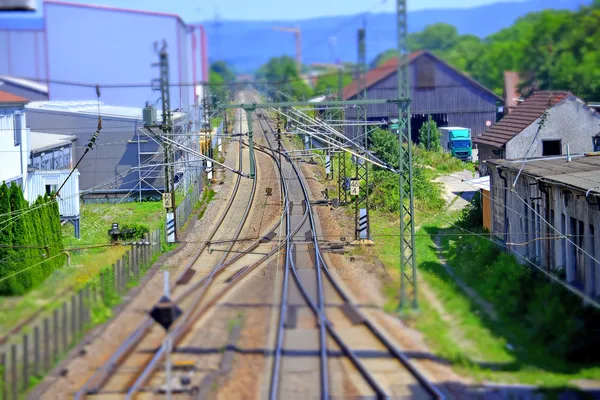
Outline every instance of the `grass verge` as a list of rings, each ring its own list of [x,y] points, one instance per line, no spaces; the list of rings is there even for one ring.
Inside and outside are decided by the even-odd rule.
[[[423,283],[419,297],[420,311],[417,316],[407,316],[407,322],[422,332],[427,343],[435,355],[449,361],[457,372],[471,377],[478,381],[530,384],[545,388],[575,387],[577,380],[600,380],[600,367],[567,364],[563,361],[546,355],[544,350],[530,344],[520,328],[520,321],[500,317],[494,321],[460,288],[448,274],[440,262],[434,240],[435,235],[446,227],[443,222],[431,219],[418,218],[422,225],[415,238],[419,278]],[[394,279],[394,283],[385,289],[388,298],[387,311],[394,311],[398,303],[398,271],[399,245],[397,236],[390,236],[398,233],[398,220],[390,222],[389,215],[373,212],[371,224],[375,241],[375,251],[379,259],[386,265]],[[443,216],[444,221],[456,221],[458,213]],[[454,237],[444,235],[442,244],[447,243]]]

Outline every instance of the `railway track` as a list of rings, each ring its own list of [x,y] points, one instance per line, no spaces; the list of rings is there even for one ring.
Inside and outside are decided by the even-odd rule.
[[[315,367],[319,368],[320,392],[303,394],[327,398],[333,395],[344,395],[344,388],[337,387],[331,392],[329,382],[333,374],[328,365],[333,363],[329,354],[341,352],[358,374],[348,368],[354,390],[363,395],[385,398],[395,396],[418,398],[444,398],[440,391],[418,371],[402,353],[352,302],[331,273],[319,248],[318,237],[318,221],[312,210],[308,187],[298,167],[287,155],[283,155],[280,168],[282,177],[293,177],[284,180],[287,240],[286,245],[286,262],[283,281],[279,320],[270,381],[270,399],[290,398],[301,394],[295,388],[294,376],[298,376],[299,351],[304,349],[304,354],[318,355],[318,364],[303,359],[306,379],[314,375]],[[308,311],[312,312],[319,334],[318,341],[313,335],[312,343],[306,343],[311,330],[298,323]],[[264,134],[269,148],[257,147],[261,151],[276,153],[271,142],[274,136],[272,123],[268,122],[268,129],[262,129],[263,133],[270,131],[272,135]],[[303,204],[302,214],[307,216],[295,226],[296,234],[291,234],[290,229],[298,215],[292,204]],[[289,281],[290,274],[295,284],[295,290]],[[298,293],[305,303],[300,303]],[[354,379],[359,374],[361,379]]]
[[[184,310],[184,314],[167,335],[176,347],[198,334],[198,329],[221,298],[254,269],[283,251],[283,275],[277,327],[271,367],[269,371],[269,395],[270,399],[345,396],[348,382],[353,386],[351,393],[380,398],[395,396],[422,398],[444,398],[441,394],[352,302],[330,271],[320,249],[317,239],[320,228],[311,206],[309,190],[298,166],[291,158],[274,150],[272,142],[274,138],[272,123],[259,120],[267,146],[255,143],[255,149],[271,158],[277,167],[283,198],[283,208],[280,219],[261,236],[239,251],[232,250],[245,225],[253,203],[257,179],[253,180],[250,196],[231,240],[216,239],[238,194],[241,179],[238,175],[228,202],[209,235],[208,241],[225,248],[212,255],[207,244],[201,245],[176,280],[174,301]],[[166,378],[157,371],[164,355],[165,332],[148,317],[94,374],[76,394],[76,399],[97,395],[100,399],[111,394],[133,398],[142,393],[150,394],[161,392]],[[195,395],[207,374],[200,371],[192,375],[185,387],[177,389],[186,397]],[[270,243],[281,224],[285,224],[285,235],[280,234],[277,244]],[[240,139],[238,161],[241,171],[244,142]],[[227,270],[234,271],[226,279],[218,277]],[[345,380],[333,379],[344,375]]]
[[[241,176],[237,175],[229,200],[210,233],[207,240],[197,251],[178,276],[172,288],[175,295],[174,301],[185,311],[169,334],[175,343],[188,332],[191,322],[200,317],[198,310],[215,278],[229,267],[239,261],[244,253],[238,253],[229,259],[232,249],[246,222],[256,192],[256,179],[252,183],[252,189],[243,215],[231,240],[223,241],[226,247],[215,255],[208,254],[209,243],[217,236],[237,197],[241,182]],[[149,377],[163,356],[162,346],[150,356],[145,349],[158,347],[164,339],[164,331],[148,316],[141,325],[135,329],[111,356],[103,366],[96,371],[93,375],[75,395],[76,400],[91,395],[100,395],[114,393],[126,393],[128,398],[135,394]],[[212,264],[210,271],[203,278],[195,278],[200,257],[203,264]],[[240,139],[238,161],[239,169],[242,170],[243,144]],[[251,251],[260,244],[261,238],[250,244],[245,251]]]

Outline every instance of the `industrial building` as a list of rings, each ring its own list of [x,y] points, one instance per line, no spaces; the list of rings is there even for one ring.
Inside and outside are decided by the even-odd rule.
[[[21,186],[25,199],[31,203],[35,202],[39,196],[49,195],[57,191],[61,187],[60,195],[56,200],[58,204],[61,220],[66,221],[73,224],[76,238],[80,236],[79,221],[80,216],[79,195],[79,173],[76,169],[71,175],[72,162],[71,149],[73,138],[68,136],[31,132],[28,126],[26,107],[27,99],[0,91],[0,147],[3,152],[0,161],[0,180],[9,184],[14,183]]]
[[[33,132],[42,131],[53,126],[53,132],[74,137],[72,156],[73,160],[78,160],[84,153],[90,139],[97,128],[99,115],[102,119],[102,128],[95,146],[83,159],[79,165],[81,191],[83,199],[110,199],[128,197],[140,200],[149,197],[160,197],[164,189],[163,150],[161,144],[157,141],[152,128],[145,128],[143,119],[143,108],[115,106],[92,100],[64,102],[59,101],[33,102],[26,106],[28,125]],[[175,152],[175,160],[178,164],[175,177],[176,183],[183,182],[186,186],[196,179],[199,172],[192,168],[199,163],[192,164],[190,153]],[[178,140],[183,142],[189,148],[197,150],[199,145],[191,135],[188,114],[182,113],[173,113],[175,131]],[[155,123],[161,123],[159,118]]]
[[[479,160],[484,161],[494,159],[516,159],[528,157],[534,157],[562,155],[567,153],[567,146],[572,154],[591,152],[595,150],[595,137],[600,131],[600,114],[575,95],[562,91],[539,91],[527,98],[495,125],[491,127],[482,135],[474,140],[479,149]],[[485,164],[482,164],[481,172],[484,176],[487,172]],[[539,126],[543,118],[543,127]]]
[[[15,78],[25,78],[47,85],[48,100],[66,101],[96,98],[94,85],[117,85],[140,84],[149,86],[102,88],[101,96],[104,103],[122,106],[143,107],[144,102],[158,100],[158,93],[152,90],[151,82],[159,76],[158,68],[151,65],[158,62],[158,51],[165,39],[170,62],[171,106],[176,109],[188,110],[195,102],[198,84],[208,77],[205,33],[202,26],[186,25],[178,15],[48,0],[43,1],[43,20],[37,27],[23,19],[22,27],[15,21],[8,27],[0,27],[0,74]],[[71,82],[85,83],[91,86],[74,86]],[[24,96],[32,100],[42,100]]]
[[[31,101],[37,101],[48,100],[48,90],[47,85],[32,80],[16,78],[15,77],[2,75],[0,78],[0,89],[4,92],[19,96]]]
[[[411,93],[411,115],[412,137],[415,142],[418,136],[418,130],[430,115],[440,127],[455,126],[470,128],[474,138],[483,134],[488,126],[493,125],[497,120],[498,105],[502,103],[502,98],[428,51],[417,51],[409,55],[409,70]],[[368,99],[395,99],[398,93],[397,58],[394,58],[367,72],[365,78]],[[388,125],[390,118],[398,118],[397,106],[390,104],[367,105],[367,119],[372,122],[381,121],[382,125]],[[359,99],[359,89],[358,80],[343,88],[343,100]],[[346,111],[346,119],[354,119],[357,111],[349,107]],[[354,136],[356,127],[347,127],[346,135]]]
[[[498,239],[512,250],[548,271],[565,273],[566,281],[593,297],[600,297],[600,264],[596,260],[600,259],[600,235],[595,234],[600,227],[600,156],[595,154],[588,155],[563,156],[528,159],[523,165],[523,160],[487,160],[490,176],[491,231]],[[522,165],[522,171],[515,185],[513,185]]]

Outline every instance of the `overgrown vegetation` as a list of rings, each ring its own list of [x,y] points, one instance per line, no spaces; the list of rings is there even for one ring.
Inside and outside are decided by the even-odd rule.
[[[413,146],[413,188],[415,197],[422,207],[432,210],[441,208],[444,204],[441,186],[432,180],[441,172],[454,172],[468,168],[466,164],[446,153],[442,152],[440,147],[436,147],[437,151],[429,151],[424,148]],[[400,209],[400,198],[399,194],[400,178],[398,174],[375,167],[372,174],[371,203],[374,208],[386,212],[397,213]],[[371,144],[370,148],[381,160],[395,168],[399,166],[399,143],[396,135],[386,130],[376,129],[371,136]]]
[[[460,231],[453,229],[444,233],[456,233],[456,240],[447,240],[449,261],[458,275],[470,286],[495,307],[496,311],[504,317],[509,325],[513,325],[516,335],[523,345],[543,348],[549,355],[573,362],[588,362],[600,361],[600,353],[593,350],[600,348],[600,312],[583,304],[582,300],[560,285],[553,282],[533,266],[519,264],[515,256],[504,251],[491,241],[483,237],[471,235],[462,237]],[[482,233],[481,209],[479,197],[477,195],[472,203],[460,216],[458,225]],[[511,321],[519,321],[518,325]]]
[[[420,127],[418,141],[419,139],[419,147],[423,148],[429,151],[439,152],[442,150],[441,143],[441,132],[438,128],[437,123],[428,115],[428,120]]]
[[[38,286],[56,269],[60,268],[64,263],[65,257],[62,253],[63,249],[58,204],[47,197],[40,197],[30,206],[23,196],[20,186],[13,183],[10,188],[3,182],[0,188],[0,259],[2,263],[0,270],[0,295],[21,295]]]

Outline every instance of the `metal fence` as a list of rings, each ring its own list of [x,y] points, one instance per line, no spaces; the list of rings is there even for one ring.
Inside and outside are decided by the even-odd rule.
[[[177,227],[180,231],[193,211],[195,205],[201,197],[202,193],[202,177],[199,173],[195,178],[195,182],[192,182],[191,189],[176,209]]]
[[[0,347],[0,400],[15,400],[21,397],[58,363],[81,339],[90,328],[110,315],[110,309],[120,301],[121,296],[137,283],[142,275],[150,268],[154,256],[162,252],[162,238],[160,229],[145,235],[143,240],[133,244],[124,256],[110,267],[105,267],[96,278],[77,291],[65,296],[57,305],[6,339]]]

